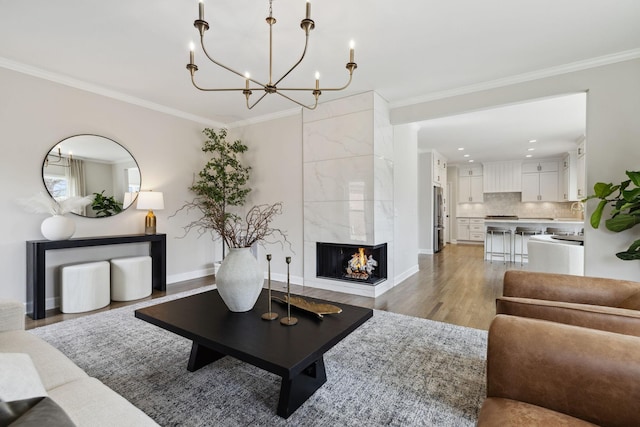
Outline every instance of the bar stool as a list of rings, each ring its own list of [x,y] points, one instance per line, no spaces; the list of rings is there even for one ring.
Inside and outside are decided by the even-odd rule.
[[[545,233],[546,234],[561,236],[566,236],[575,234],[573,232],[573,231],[568,229],[555,227],[547,227]]]
[[[525,242],[525,236],[529,236],[533,235],[542,234],[542,230],[536,228],[517,226],[514,232],[514,261],[515,259],[515,255],[518,255],[516,248],[516,244],[517,238],[516,236],[520,235],[521,245],[521,249],[520,253],[521,259],[521,266],[523,266],[523,262],[526,257],[528,261],[528,254],[524,254],[524,247],[526,247]]]
[[[491,263],[492,263],[494,256],[503,258],[505,264],[507,263],[507,259],[511,261],[512,234],[511,229],[505,227],[487,226],[485,238],[485,260],[488,256]],[[494,236],[502,236],[502,252],[494,252],[493,247]]]

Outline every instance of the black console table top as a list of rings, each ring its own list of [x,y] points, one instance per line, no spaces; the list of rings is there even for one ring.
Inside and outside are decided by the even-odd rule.
[[[371,309],[342,304],[337,304],[344,310],[339,314],[325,315],[322,320],[309,313],[292,309],[291,316],[298,318],[298,324],[291,326],[280,325],[279,319],[286,316],[286,306],[274,302],[271,309],[281,317],[272,321],[263,320],[260,315],[268,311],[268,290],[263,290],[254,308],[250,312],[236,313],[229,311],[216,289],[191,296],[135,310],[136,317],[193,341],[191,353],[187,367],[188,371],[194,371],[226,355],[231,356],[282,377],[280,396],[276,413],[286,419],[326,381],[323,354],[374,315]],[[273,292],[274,296],[282,297],[281,292]],[[316,302],[326,302],[305,297]]]
[[[154,289],[166,291],[166,234],[147,235],[143,234],[129,235],[108,236],[75,238],[64,240],[32,240],[26,242],[27,256],[27,302],[33,306],[29,314],[34,319],[40,319],[45,317],[45,283],[46,251],[51,250],[122,244],[150,242],[150,255],[152,259],[152,284]]]

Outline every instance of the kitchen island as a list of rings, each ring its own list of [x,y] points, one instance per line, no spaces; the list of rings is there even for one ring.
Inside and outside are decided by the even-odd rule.
[[[569,234],[573,235],[582,234],[584,227],[584,220],[572,218],[524,218],[500,216],[493,217],[489,216],[484,219],[485,233],[487,227],[497,227],[508,228],[511,232],[511,248],[504,248],[502,236],[494,236],[491,242],[485,242],[485,259],[490,260],[490,254],[488,253],[487,244],[491,247],[493,252],[504,252],[510,254],[510,260],[514,262],[528,262],[528,257],[527,244],[530,236],[513,235],[516,227],[524,227],[537,230],[538,234],[553,234],[547,230],[553,228],[562,230]],[[522,254],[526,255],[522,260]]]

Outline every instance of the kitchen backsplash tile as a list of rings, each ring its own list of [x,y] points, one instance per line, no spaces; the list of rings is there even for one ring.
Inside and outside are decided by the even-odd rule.
[[[456,217],[483,217],[489,215],[515,215],[521,218],[574,218],[581,220],[581,214],[571,210],[572,202],[521,202],[521,193],[516,192],[512,193],[484,193],[484,203],[462,203],[457,205]]]

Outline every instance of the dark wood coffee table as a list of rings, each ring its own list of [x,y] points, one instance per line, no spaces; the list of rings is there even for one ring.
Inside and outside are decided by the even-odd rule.
[[[234,313],[229,311],[216,290],[214,290],[136,310],[136,317],[193,341],[187,370],[194,371],[227,355],[238,359],[275,374],[282,378],[277,414],[286,419],[321,386],[326,382],[323,354],[371,317],[373,310],[344,304],[336,304],[344,310],[339,314],[325,315],[323,319],[318,319],[314,315],[292,308],[291,315],[298,318],[298,324],[293,326],[282,326],[278,320],[268,321],[261,319],[261,314],[268,311],[267,290],[263,290],[253,310],[245,313]],[[286,306],[273,302],[272,311],[279,313],[280,317],[286,316]],[[273,291],[273,296],[283,297],[281,293]],[[310,298],[306,298],[313,301],[324,302]]]

